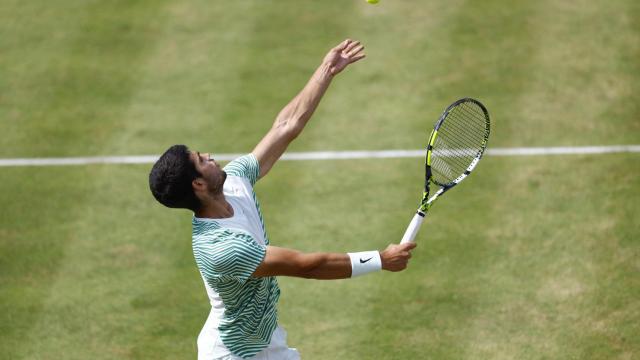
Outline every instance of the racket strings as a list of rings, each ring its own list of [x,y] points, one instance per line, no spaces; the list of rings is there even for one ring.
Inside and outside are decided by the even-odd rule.
[[[454,109],[459,111],[452,116],[461,116],[467,119],[476,119],[480,121],[469,121],[464,123],[461,121],[452,121],[449,125],[453,127],[458,127],[457,131],[460,131],[460,135],[465,136],[468,138],[475,139],[475,135],[470,137],[470,135],[484,134],[486,129],[486,125],[485,116],[481,109],[475,108],[470,109],[462,106]],[[464,129],[460,129],[460,126],[464,126]]]
[[[468,118],[478,118],[483,121],[475,121],[463,123],[460,121],[454,121],[457,119],[447,117],[447,121],[451,121],[442,129],[450,128],[454,131],[456,135],[465,140],[473,143],[476,139],[476,134],[484,134],[486,128],[486,124],[484,114],[481,110],[477,112],[478,109],[469,109],[460,107],[453,110],[458,110],[461,114],[461,116]],[[459,114],[453,114],[453,111],[449,113],[455,116]]]
[[[432,154],[432,169],[434,176],[434,180],[438,183],[442,185],[450,183],[459,176],[463,174],[475,157],[476,153],[463,148],[462,145],[455,143],[449,143],[441,140],[438,145],[443,147],[445,149],[434,150]]]
[[[466,129],[461,129],[459,125],[450,125],[451,131],[457,132],[456,133],[458,138],[453,141],[450,137],[447,141],[451,143],[452,142],[463,143],[465,144],[472,143],[476,140],[473,137],[463,132]],[[464,148],[461,150],[467,150],[471,151],[472,150],[468,148]]]
[[[483,110],[476,104],[470,101],[461,103],[451,109],[446,115],[438,130],[438,134],[433,146],[431,163],[433,180],[440,185],[450,184],[467,170],[475,158],[479,156],[484,148],[488,134],[487,118]]]
[[[446,134],[442,141],[446,141],[448,143],[456,145],[449,147],[449,152],[466,154],[472,154],[474,157],[478,150],[478,148],[470,146],[470,144],[474,144],[477,139],[470,135],[463,133],[466,129],[463,129],[458,125],[451,125],[449,129],[457,134],[455,138],[450,136],[445,140]]]

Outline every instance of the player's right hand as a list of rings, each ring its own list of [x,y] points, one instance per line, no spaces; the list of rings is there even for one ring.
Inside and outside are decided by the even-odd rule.
[[[385,250],[380,253],[382,265],[382,269],[395,272],[404,270],[407,266],[408,262],[411,257],[411,250],[417,246],[415,242],[410,242],[402,244],[390,244]]]

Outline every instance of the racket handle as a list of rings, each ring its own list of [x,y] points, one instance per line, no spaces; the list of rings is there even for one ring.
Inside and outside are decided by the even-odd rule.
[[[416,235],[421,226],[422,223],[424,219],[424,215],[420,214],[421,213],[416,213],[413,218],[404,234],[404,235],[400,243],[403,244],[401,243],[413,242]]]

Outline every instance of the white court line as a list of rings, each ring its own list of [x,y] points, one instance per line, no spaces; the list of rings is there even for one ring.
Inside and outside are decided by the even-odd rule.
[[[0,167],[17,166],[54,166],[100,164],[152,164],[158,159],[158,155],[150,155],[148,156],[106,156],[84,157],[48,158],[24,158],[0,159]],[[560,147],[525,147],[503,148],[488,148],[485,154],[489,156],[531,156],[554,155],[596,154],[617,153],[640,153],[640,145],[615,145],[610,146]],[[309,152],[296,152],[286,153],[282,156],[281,160],[322,160],[347,159],[394,158],[409,158],[422,157],[426,154],[424,150],[383,150],[379,151],[331,151]],[[216,154],[215,159],[221,161],[229,161],[243,154]]]

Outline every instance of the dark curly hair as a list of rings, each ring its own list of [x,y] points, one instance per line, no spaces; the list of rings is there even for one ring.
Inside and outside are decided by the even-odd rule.
[[[154,197],[162,204],[170,208],[183,208],[197,211],[201,205],[192,188],[192,181],[196,178],[200,176],[189,156],[189,149],[184,145],[173,145],[156,161],[151,170],[149,176],[149,183],[150,189]]]

